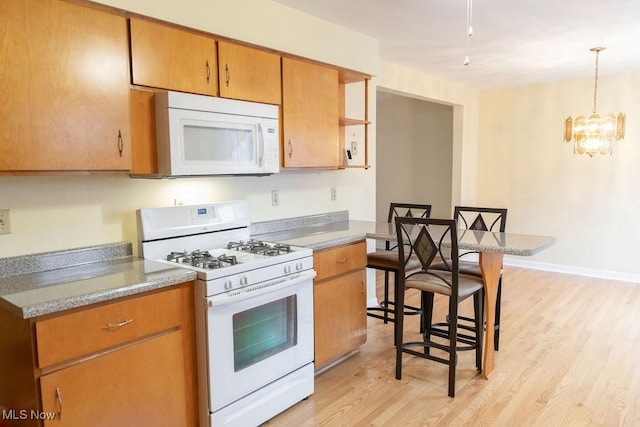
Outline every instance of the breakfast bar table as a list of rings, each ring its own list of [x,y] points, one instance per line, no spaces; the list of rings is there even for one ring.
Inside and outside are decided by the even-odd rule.
[[[485,379],[491,374],[495,365],[494,334],[497,293],[504,255],[529,256],[536,254],[556,243],[554,237],[508,233],[468,230],[459,229],[458,234],[458,248],[467,251],[477,251],[485,289],[485,317],[487,326],[485,335],[483,369],[482,375]],[[346,215],[339,220],[316,222],[317,217],[305,218],[304,226],[298,228],[289,226],[278,232],[268,234],[268,240],[284,241],[289,244],[313,248],[317,250],[364,239],[396,241],[394,223],[352,220]]]
[[[485,291],[485,307],[486,331],[484,342],[484,355],[482,377],[487,378],[495,368],[494,331],[498,284],[502,268],[504,255],[529,256],[536,254],[549,247],[555,243],[555,237],[471,230],[458,230],[458,248],[469,251],[477,251],[479,255],[479,264],[482,272]],[[382,240],[396,241],[395,230],[395,224],[363,221],[350,221],[358,223],[366,230],[367,238]]]

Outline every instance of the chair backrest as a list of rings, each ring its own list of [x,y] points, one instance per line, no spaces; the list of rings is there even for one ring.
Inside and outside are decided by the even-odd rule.
[[[455,206],[454,211],[454,219],[459,229],[465,229],[483,231],[504,232],[506,227],[507,209],[503,208],[472,207],[468,206]],[[463,256],[472,253],[478,253],[475,251],[469,251],[459,255]]]
[[[507,209],[503,208],[469,207],[470,206],[455,206],[454,211],[454,218],[457,222],[458,229],[465,229],[487,231],[504,232],[506,227]]]
[[[428,218],[430,217],[431,210],[432,206],[429,204],[423,204],[401,203],[391,202],[388,215],[388,223],[392,224],[394,222],[394,218],[399,217]],[[385,248],[388,250],[395,249],[397,246],[386,240]]]
[[[428,204],[421,204],[399,203],[391,202],[388,215],[388,223],[392,223],[395,217],[406,217],[425,218],[429,218],[430,216],[432,206]]]
[[[395,219],[396,225],[396,234],[398,242],[398,250],[400,265],[399,277],[408,278],[417,274],[427,274],[433,276],[443,286],[451,289],[451,295],[457,298],[458,286],[458,251],[457,228],[455,220],[448,219],[398,217]],[[414,271],[408,277],[405,273],[405,267],[409,259],[414,253],[421,262],[421,270]],[[451,275],[445,274],[441,268],[431,269],[432,264],[440,262],[445,259]]]

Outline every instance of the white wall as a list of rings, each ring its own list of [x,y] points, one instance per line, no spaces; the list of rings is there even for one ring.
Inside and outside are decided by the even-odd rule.
[[[563,142],[564,117],[590,113],[593,101],[593,79],[585,79],[504,89],[482,91],[480,98],[480,116],[478,170],[478,202],[488,205],[502,205],[509,208],[507,229],[513,232],[556,236],[558,242],[532,259],[545,268],[640,281],[640,265],[636,251],[640,236],[640,194],[638,190],[640,153],[638,121],[640,117],[640,105],[637,94],[640,90],[640,73],[599,77],[598,108],[600,114],[626,112],[628,121],[625,140],[615,143],[613,156],[590,157],[573,155],[572,145]]]
[[[352,219],[375,220],[375,174],[373,170],[351,169],[336,171],[288,171],[268,177],[223,177],[171,180],[139,180],[120,175],[26,176],[0,176],[0,209],[10,209],[12,235],[0,235],[0,257],[4,257],[118,241],[137,241],[135,210],[139,208],[172,205],[176,199],[184,204],[235,199],[248,199],[252,221],[256,221],[344,210],[349,210]],[[179,2],[167,0],[103,0],[102,3],[260,45],[277,49],[370,74],[378,70],[377,41],[268,0],[186,0]],[[271,206],[271,190],[280,190],[280,203],[278,207]],[[368,137],[371,148],[371,162],[375,163],[375,130]],[[337,186],[338,197],[336,201],[330,201],[330,189]],[[370,104],[375,104],[375,88],[370,86]],[[362,104],[362,98],[353,102]]]
[[[479,91],[461,85],[453,83],[392,63],[380,61],[380,75],[374,80],[377,86],[387,92],[400,94],[453,106],[453,136],[451,182],[452,180],[451,199],[451,204],[475,204],[476,196],[477,162],[477,136],[479,113]]]
[[[301,12],[270,0],[139,0],[93,0],[93,1],[143,15],[174,23],[266,47],[371,74],[377,74],[378,66],[378,42],[374,39]]]
[[[376,136],[376,147],[379,158],[383,160],[376,166],[376,207],[378,220],[386,221],[390,202],[423,203],[432,205],[432,217],[449,217],[451,213],[451,200],[452,188],[451,184],[452,170],[453,107],[446,105],[378,91],[377,95]]]

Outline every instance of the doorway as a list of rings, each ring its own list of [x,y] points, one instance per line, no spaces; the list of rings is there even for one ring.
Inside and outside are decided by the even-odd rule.
[[[432,205],[432,217],[446,218],[451,217],[452,193],[453,137],[453,106],[438,103],[383,91],[378,89],[376,95],[376,221],[386,221],[390,202],[421,203]]]

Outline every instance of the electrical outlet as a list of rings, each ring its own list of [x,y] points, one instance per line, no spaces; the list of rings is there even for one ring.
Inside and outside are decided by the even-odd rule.
[[[335,201],[336,199],[337,201],[337,191],[336,187],[331,187],[331,200]]]
[[[0,234],[11,234],[10,223],[10,219],[9,210],[7,209],[5,210],[0,210]]]
[[[353,156],[358,155],[358,142],[354,140],[352,141],[351,142],[351,152]]]
[[[271,194],[272,202],[272,206],[278,206],[279,204],[279,191],[277,190],[272,190]]]

